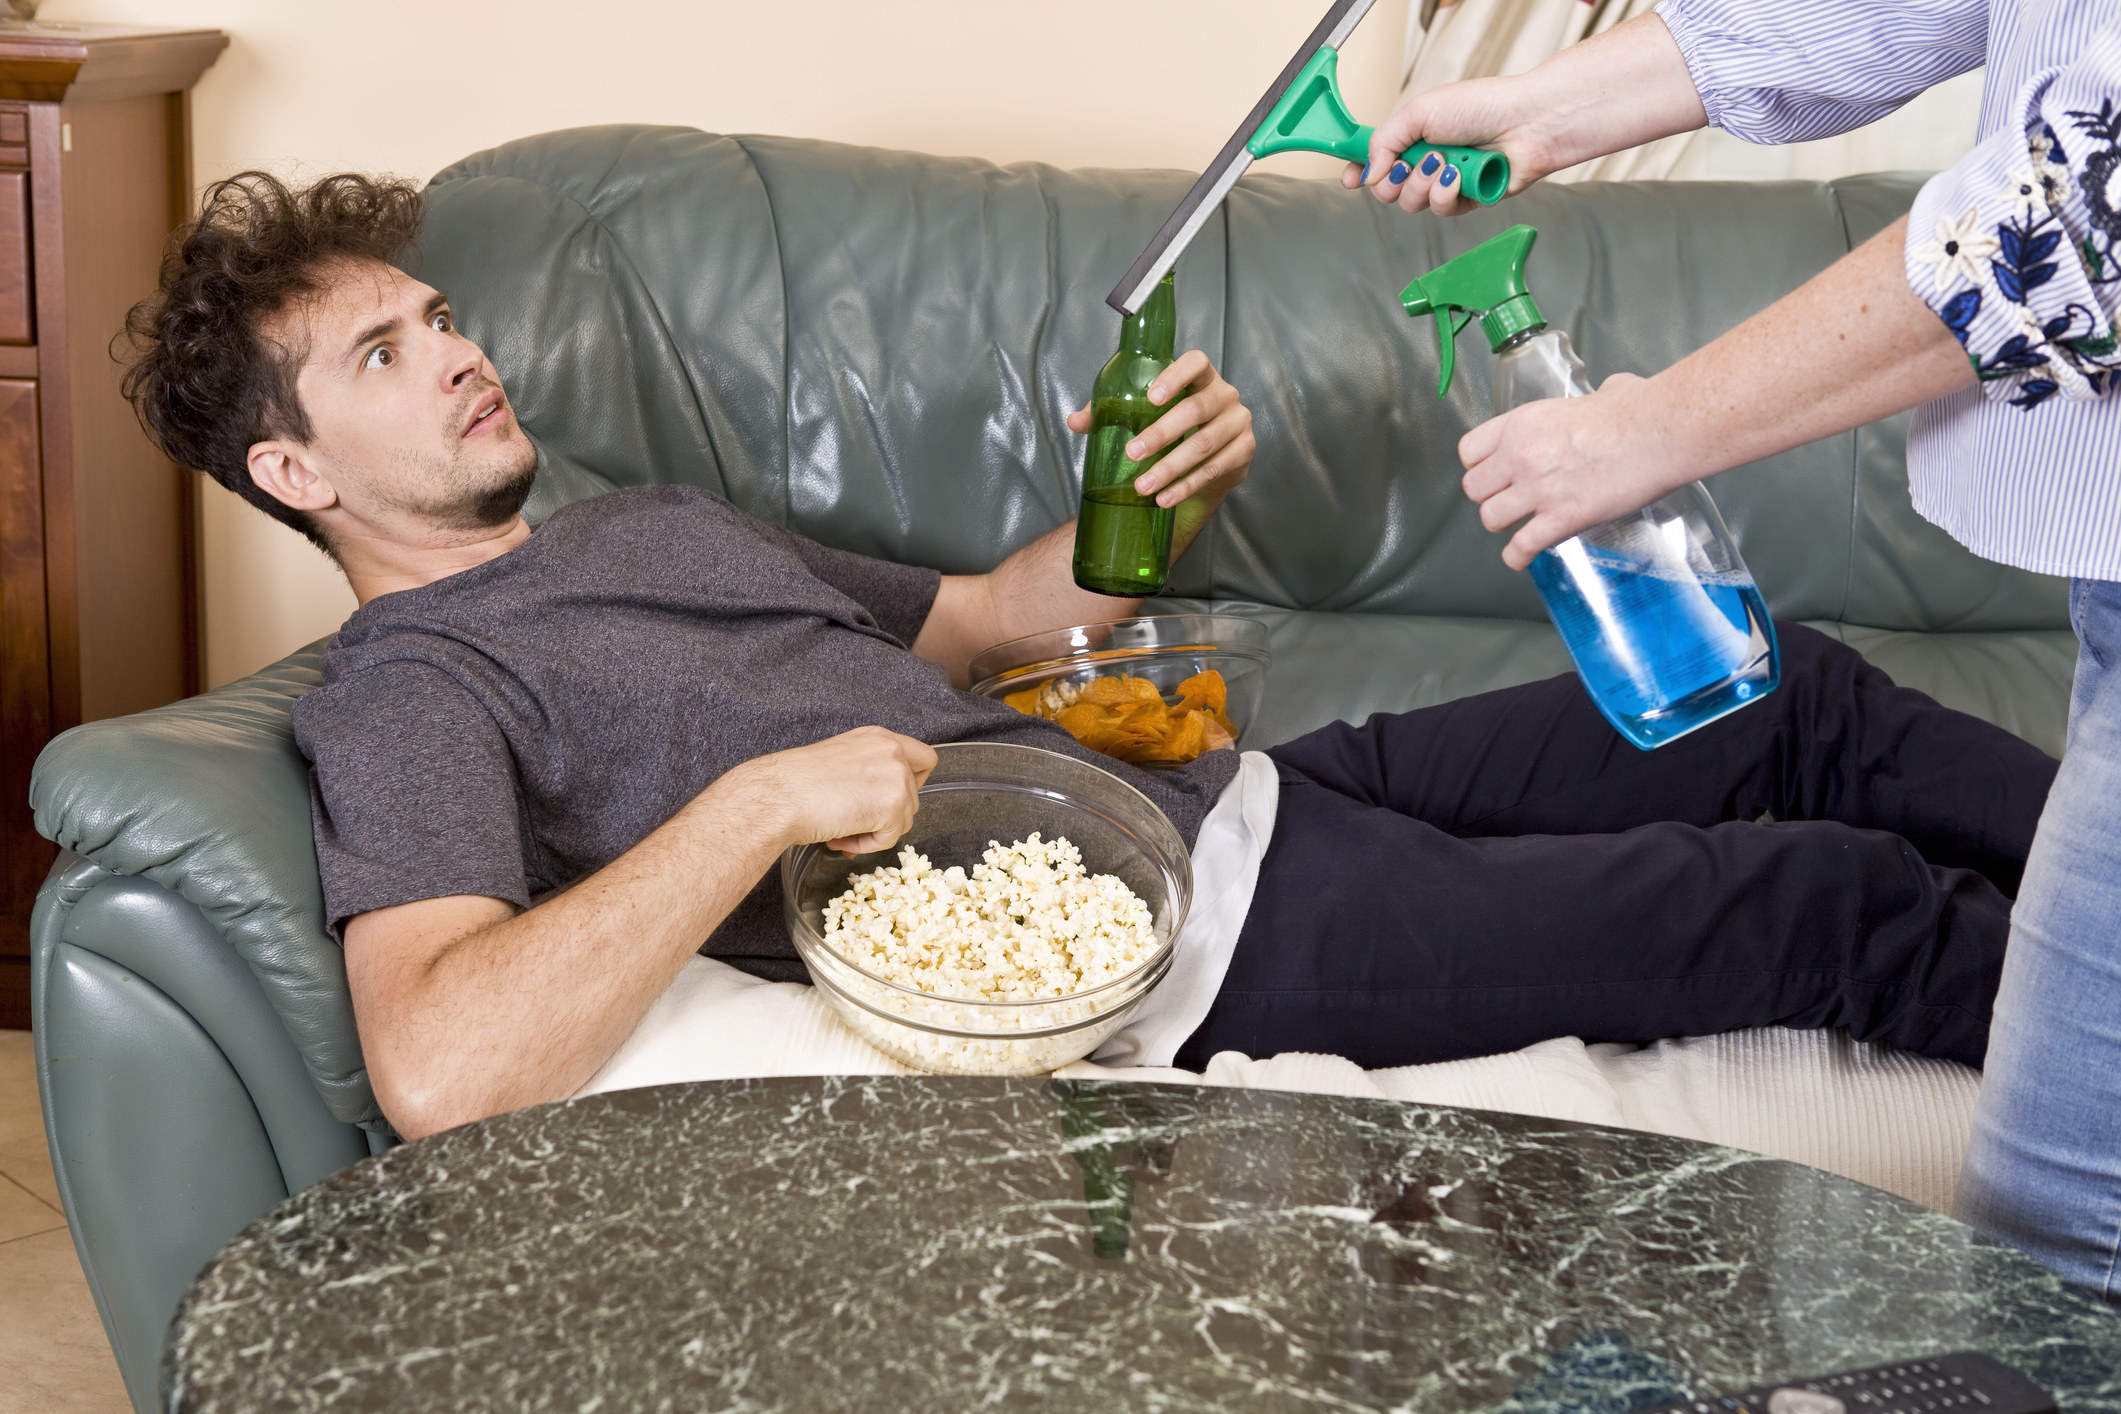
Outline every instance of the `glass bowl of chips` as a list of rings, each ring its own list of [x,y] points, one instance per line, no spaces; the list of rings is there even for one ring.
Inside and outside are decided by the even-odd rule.
[[[1087,747],[1143,767],[1174,767],[1220,746],[1239,745],[1259,710],[1270,653],[1267,627],[1255,619],[1223,614],[1156,614],[1061,629],[1000,643],[977,654],[970,662],[971,691],[1007,702],[1017,710],[1054,720]]]

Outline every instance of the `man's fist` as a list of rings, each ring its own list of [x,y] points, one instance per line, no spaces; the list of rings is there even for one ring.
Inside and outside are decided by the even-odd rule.
[[[1126,456],[1137,463],[1169,447],[1166,457],[1136,479],[1136,494],[1154,497],[1158,505],[1179,510],[1174,525],[1172,558],[1176,559],[1227,495],[1247,477],[1257,446],[1250,413],[1236,389],[1216,370],[1204,352],[1196,349],[1181,354],[1153,383],[1148,394],[1152,403],[1170,406],[1124,448]],[[1092,408],[1086,406],[1067,416],[1067,426],[1078,435],[1090,431]]]
[[[916,739],[870,725],[810,745],[755,758],[730,771],[731,784],[753,794],[774,819],[788,846],[824,841],[831,849],[851,855],[889,848],[909,828],[918,808],[918,791],[937,763],[936,751]]]

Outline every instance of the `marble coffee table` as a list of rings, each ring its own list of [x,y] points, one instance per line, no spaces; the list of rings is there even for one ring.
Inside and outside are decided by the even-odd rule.
[[[1610,1411],[1949,1349],[1980,1348],[2023,1368],[2075,1411],[2121,1411],[2121,1316],[1958,1224],[1885,1193],[1783,1161],[1667,1138],[1474,1111],[1257,1091],[1030,1080],[863,1078],[716,1082],[613,1094],[501,1116],[362,1162],[291,1199],[239,1236],[203,1271],[178,1311],[165,1360],[165,1393],[175,1410],[1229,1410]]]

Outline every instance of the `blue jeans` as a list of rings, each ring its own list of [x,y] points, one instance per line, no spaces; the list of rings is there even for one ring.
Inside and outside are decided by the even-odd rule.
[[[2072,584],[2071,611],[2080,642],[2065,757],[2038,826],[2015,909],[1969,1150],[1959,1192],[1960,1214],[1979,1229],[2030,1254],[2073,1282],[2121,1303],[2121,583],[2081,580]]]

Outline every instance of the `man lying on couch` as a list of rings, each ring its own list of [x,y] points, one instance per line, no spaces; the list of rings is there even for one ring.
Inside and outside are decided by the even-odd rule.
[[[1979,1065],[2015,887],[2055,763],[2019,739],[1895,685],[1840,644],[1786,624],[1781,691],[1654,754],[1623,744],[1570,677],[1317,732],[1263,755],[1214,752],[1179,770],[1150,774],[1088,754],[1056,726],[959,690],[970,655],[997,640],[1128,612],[1071,584],[1066,525],[979,576],[953,577],[828,549],[683,486],[624,491],[566,506],[534,532],[519,516],[537,461],[490,364],[454,327],[445,297],[385,263],[416,235],[421,200],[411,188],[346,174],[299,193],[249,173],[215,188],[131,325],[139,351],[126,390],[164,450],[317,540],[343,567],[361,604],[324,656],[324,684],[295,706],[296,737],[313,763],[314,827],[328,921],[341,938],[368,1069],[383,1111],[409,1136],[572,1093],[596,1071],[696,950],[766,976],[801,976],[765,878],[784,847],[816,840],[866,852],[906,830],[937,742],[1009,740],[1091,759],[1139,787],[1225,875],[1258,869],[1243,925],[1188,934],[1194,987],[1136,1059],[1198,1067],[1216,1050],[1337,1052],[1371,1068],[1503,1051],[1558,1035],[1633,1042],[1768,1024],[1845,1027],[1855,1036]],[[1192,430],[1142,487],[1181,509],[1181,540],[1246,476],[1254,444],[1238,394],[1194,351],[1166,375],[1172,407],[1142,438],[1144,455]]]

